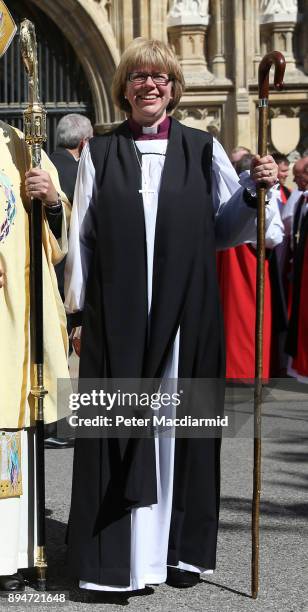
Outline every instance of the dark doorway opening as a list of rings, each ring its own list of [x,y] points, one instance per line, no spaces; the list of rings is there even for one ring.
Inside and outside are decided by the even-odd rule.
[[[47,131],[48,139],[45,147],[48,153],[53,151],[55,147],[55,135],[57,123],[63,115],[73,112],[85,114],[94,122],[94,108],[89,85],[82,67],[71,45],[54,22],[43,12],[28,0],[6,0],[7,5],[18,27],[22,19],[26,17],[35,23],[37,37],[40,86],[40,97],[47,109]],[[27,78],[20,54],[18,34],[17,34],[7,52],[1,60],[0,69],[0,119],[23,131],[23,118],[22,111],[27,105],[28,94],[27,87]]]

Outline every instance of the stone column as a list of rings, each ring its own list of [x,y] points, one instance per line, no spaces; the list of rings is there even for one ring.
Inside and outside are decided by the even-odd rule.
[[[124,50],[130,43],[133,38],[133,11],[132,0],[122,0],[120,4],[120,8],[119,12],[121,16],[119,20],[122,21],[122,31],[121,50]]]
[[[294,56],[292,47],[293,35],[298,16],[297,0],[260,0],[260,18],[261,44],[262,56],[270,51],[275,50],[282,52],[286,60],[286,76],[296,69]]]
[[[258,71],[260,62],[262,58],[261,55],[260,44],[260,40],[259,17],[259,0],[253,0],[253,6],[255,18],[254,31],[254,46],[253,75],[255,79],[258,79]]]
[[[224,35],[224,0],[217,0],[213,6],[215,13],[215,26],[216,50],[213,60],[213,71],[216,78],[220,79],[224,79],[226,76],[225,44]]]
[[[302,13],[302,37],[301,41],[303,49],[303,65],[304,71],[307,76],[308,72],[308,0],[304,0],[303,4]]]
[[[209,22],[208,5],[208,0],[174,0],[167,17],[168,34],[170,43],[178,57],[181,64],[187,85],[193,85],[204,84],[212,81],[215,77],[209,71],[207,65],[205,56],[206,42],[206,34]]]
[[[245,146],[250,148],[250,124],[249,101],[248,85],[247,64],[247,55],[249,58],[249,48],[247,38],[246,25],[246,21],[249,10],[250,0],[234,0],[233,6],[234,16],[234,30],[233,34],[234,38],[233,42],[234,46],[233,58],[234,64],[234,83],[235,89],[234,93],[235,113],[234,123],[235,135],[235,144]]]

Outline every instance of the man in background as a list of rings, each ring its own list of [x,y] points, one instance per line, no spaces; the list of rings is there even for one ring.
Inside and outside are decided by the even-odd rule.
[[[58,171],[61,187],[66,194],[69,201],[73,204],[74,191],[78,168],[78,164],[81,152],[85,144],[93,135],[93,129],[90,120],[86,117],[80,114],[72,113],[65,116],[59,121],[56,132],[56,150],[49,156]]]
[[[282,215],[282,210],[287,201],[291,194],[291,191],[285,184],[289,174],[289,169],[290,163],[286,155],[279,153],[273,153],[272,155],[278,167],[278,174],[279,188],[280,196],[278,201],[280,212]]]
[[[308,284],[308,171],[308,155],[296,162],[293,168],[294,179],[299,189],[293,191],[283,211],[283,219],[286,231],[290,236],[292,255],[292,283],[291,287],[292,293],[289,308],[291,312],[287,339],[286,350],[291,359],[289,363],[288,374],[295,377],[301,382],[308,383],[308,318],[307,314]]]
[[[232,149],[230,156],[230,160],[233,166],[236,168],[236,164],[245,156],[251,154],[251,153],[250,149],[249,149],[244,146],[240,145]],[[237,173],[241,173],[236,169]],[[243,172],[243,169],[239,170]]]
[[[233,165],[239,177],[242,172],[249,171],[250,169],[251,162],[253,158],[253,154],[251,153],[244,153],[238,161],[233,162]]]
[[[74,192],[80,155],[85,144],[93,135],[93,129],[90,121],[87,117],[74,113],[63,116],[57,125],[56,136],[56,149],[50,156],[50,158],[57,169],[61,186],[71,204],[73,205]],[[49,448],[63,448],[71,445],[71,441],[57,437],[56,432],[56,425],[54,424],[46,428],[46,436],[45,445]],[[59,292],[64,302],[64,272],[66,257],[55,267]],[[67,330],[69,335],[75,325],[73,319],[73,315],[67,314]],[[70,339],[69,344],[69,355],[72,351],[72,345]],[[54,226],[53,231],[57,233]]]
[[[56,150],[49,156],[58,172],[61,187],[63,191],[72,205],[80,155],[85,144],[93,135],[93,129],[90,120],[83,115],[72,113],[65,116],[59,121],[56,132]],[[58,287],[63,301],[64,299],[64,270],[66,257],[55,268],[58,283]]]

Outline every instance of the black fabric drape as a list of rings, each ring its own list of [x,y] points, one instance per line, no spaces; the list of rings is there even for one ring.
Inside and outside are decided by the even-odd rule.
[[[74,190],[78,171],[78,162],[68,150],[62,147],[57,147],[55,151],[49,156],[55,166],[58,172],[61,189],[66,195],[71,204],[73,205]],[[55,270],[57,278],[59,291],[64,302],[64,272],[66,260],[65,256],[62,261],[55,266]],[[57,218],[53,220],[49,218],[49,223],[53,232],[57,238],[61,237],[62,227],[62,210],[61,213]],[[68,316],[68,332],[70,333],[72,326],[70,322],[70,316]]]
[[[273,329],[276,334],[286,331],[288,323],[287,308],[283,284],[283,280],[277,256],[276,248],[269,255],[269,270],[272,293],[272,314],[273,312],[272,321]]]
[[[302,278],[302,273],[306,241],[308,238],[308,214],[302,219],[300,228],[299,228],[301,207],[304,205],[305,199],[302,195],[299,201],[295,213],[293,227],[293,243],[294,247],[293,262],[293,278],[292,301],[292,307],[286,343],[286,352],[293,357],[296,357],[298,342],[298,328],[301,286]],[[299,241],[297,238],[298,231],[299,230]]]
[[[60,184],[62,190],[66,195],[71,204],[73,203],[74,192],[78,169],[78,162],[75,158],[66,148],[62,147],[57,147],[55,151],[51,153],[50,158],[56,168],[58,172]]]

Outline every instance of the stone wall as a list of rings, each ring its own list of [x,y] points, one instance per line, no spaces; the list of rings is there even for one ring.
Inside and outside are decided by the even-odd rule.
[[[307,124],[308,120],[308,0],[65,0],[44,0],[32,0],[56,22],[70,41],[85,69],[94,100],[97,125],[100,130],[121,119],[121,115],[113,106],[110,96],[110,86],[113,72],[122,52],[135,36],[154,37],[168,41],[177,54],[182,65],[187,86],[176,116],[187,125],[209,130],[220,139],[228,150],[240,143],[256,151],[257,143],[258,66],[263,54],[275,49],[284,53],[287,64],[284,91],[271,93],[271,121],[276,118],[269,132],[269,147],[286,151],[294,159],[308,148]]]

